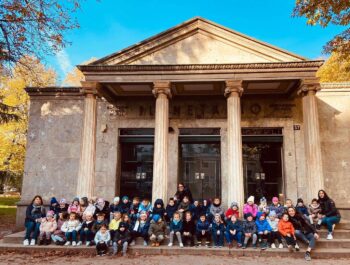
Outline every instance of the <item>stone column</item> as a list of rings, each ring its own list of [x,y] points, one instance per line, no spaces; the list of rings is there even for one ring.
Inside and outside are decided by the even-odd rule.
[[[82,139],[82,143],[80,161],[78,177],[77,182],[77,190],[76,194],[79,196],[85,196],[90,197],[94,196],[95,176],[95,165],[96,143],[96,116],[97,108],[96,91],[93,86],[94,84],[83,83],[83,91],[85,94],[84,113],[84,117]]]
[[[308,196],[309,202],[313,198],[317,197],[318,191],[324,188],[324,183],[322,163],[321,143],[320,139],[319,124],[316,93],[320,89],[320,85],[318,79],[306,79],[308,80],[303,80],[300,89],[298,93],[302,95],[303,116],[304,132],[304,140],[306,159],[306,175],[308,183]]]
[[[154,82],[154,86],[153,93],[156,97],[155,118],[155,125],[154,148],[154,158],[153,173],[152,196],[152,200],[154,201],[159,198],[166,202],[167,200],[168,172],[167,173],[168,151],[168,138],[169,116],[169,98],[171,97],[170,82],[164,81]]]
[[[241,210],[243,206],[244,202],[244,183],[243,174],[242,147],[241,124],[241,113],[240,98],[243,92],[242,81],[240,80],[228,80],[224,83],[226,83],[225,95],[227,98],[227,140],[228,156],[227,160],[228,168],[228,187],[222,187],[227,189],[227,200],[228,207],[233,201],[237,202]]]

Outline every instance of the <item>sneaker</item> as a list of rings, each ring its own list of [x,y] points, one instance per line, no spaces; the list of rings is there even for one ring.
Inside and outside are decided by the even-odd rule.
[[[272,243],[271,246],[272,249],[276,249],[276,247],[275,243]]]
[[[283,249],[283,247],[284,247],[282,243],[279,244],[279,249]]]
[[[184,247],[183,243],[179,243],[180,248],[183,248]]]
[[[168,247],[172,247],[173,245],[173,243],[169,243],[168,246]]]
[[[82,241],[80,241],[75,245],[80,246],[82,245]],[[75,241],[73,244],[74,246]]]
[[[27,239],[26,238],[23,242],[24,247],[25,246],[29,246],[29,240]]]
[[[31,246],[35,246],[35,239],[32,239],[30,243]]]
[[[77,244],[74,240],[72,243],[72,246],[76,246]]]
[[[86,244],[86,246],[90,246],[90,241],[87,241]]]
[[[298,251],[300,251],[300,248],[298,244],[295,245],[295,250]]]
[[[131,244],[130,242],[130,246],[134,246],[135,244],[135,240],[132,240]]]
[[[333,237],[332,233],[328,233],[327,238],[327,240],[332,240],[333,238]]]
[[[308,252],[306,252],[304,257],[306,261],[311,261],[311,256],[310,252],[306,251]]]
[[[241,248],[242,246],[241,242],[240,244],[239,242],[237,245],[237,248]]]
[[[69,241],[68,241],[63,245],[68,246],[72,243]]]

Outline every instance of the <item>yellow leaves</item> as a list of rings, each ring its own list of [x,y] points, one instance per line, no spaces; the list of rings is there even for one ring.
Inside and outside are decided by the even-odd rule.
[[[345,59],[338,54],[336,53],[332,53],[328,60],[325,63],[319,70],[316,75],[320,78],[320,82],[341,82],[350,81],[350,59]]]

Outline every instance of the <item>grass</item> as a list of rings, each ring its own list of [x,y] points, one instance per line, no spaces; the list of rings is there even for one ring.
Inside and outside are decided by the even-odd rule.
[[[18,209],[14,208],[0,208],[0,219],[2,220],[3,218],[10,219],[14,219],[15,221],[16,214],[16,210]]]
[[[0,208],[4,208],[2,207],[1,206],[16,206],[16,203],[19,202],[20,198],[21,197],[15,196],[10,196],[8,197],[0,196],[0,204]]]

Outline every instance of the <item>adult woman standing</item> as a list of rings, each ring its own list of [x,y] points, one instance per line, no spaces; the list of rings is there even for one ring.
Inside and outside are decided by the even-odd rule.
[[[320,237],[319,236],[316,231],[314,227],[309,223],[305,217],[297,212],[294,207],[289,207],[288,210],[289,219],[291,223],[292,223],[295,230],[295,236],[300,240],[309,245],[305,254],[305,260],[310,261],[311,259],[311,252],[315,247],[316,240]],[[295,249],[299,250],[299,247]]]
[[[46,215],[46,210],[43,204],[42,196],[36,195],[33,199],[31,203],[27,208],[26,211],[25,226],[26,230],[25,235],[25,239],[23,243],[23,245],[28,246],[29,244],[33,246],[37,243],[36,242],[39,232],[39,228],[41,223],[42,217],[43,219]]]
[[[177,203],[181,203],[184,197],[187,196],[191,204],[193,203],[193,199],[191,191],[186,187],[185,187],[183,183],[179,183],[178,185],[178,189],[174,196],[174,198],[176,198]]]
[[[326,192],[324,190],[320,190],[318,193],[318,202],[320,205],[321,210],[319,214],[318,215],[319,219],[322,220],[321,224],[323,225],[327,225],[328,232],[327,239],[332,241],[333,237],[333,232],[335,224],[339,223],[341,218],[341,216],[338,209],[336,208],[335,203],[332,199],[330,199]]]

